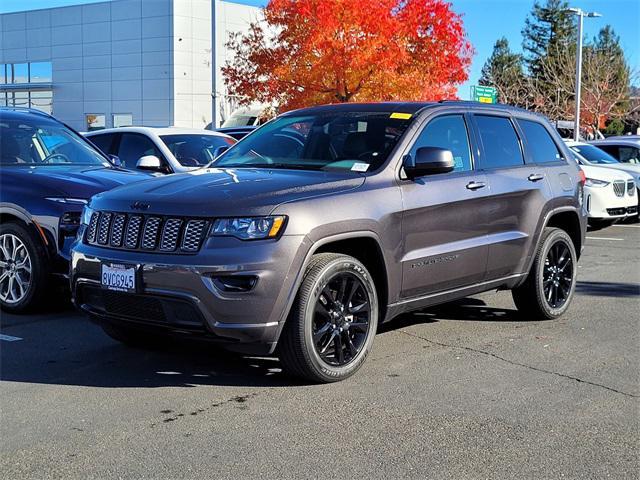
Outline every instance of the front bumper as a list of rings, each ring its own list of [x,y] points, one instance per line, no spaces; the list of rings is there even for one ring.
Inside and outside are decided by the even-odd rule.
[[[275,241],[245,242],[231,238],[210,238],[197,255],[185,255],[150,253],[109,249],[76,243],[71,252],[71,285],[74,304],[97,322],[125,323],[138,328],[196,337],[220,343],[232,350],[255,354],[269,354],[274,351],[283,324],[295,294],[296,285],[309,246],[305,236],[284,236]],[[138,266],[138,288],[136,293],[113,292],[102,288],[100,281],[102,263],[117,263]],[[253,277],[257,280],[252,288],[245,292],[223,291],[216,278],[231,276]]]
[[[590,189],[585,189],[588,215],[590,219],[623,219],[637,214],[638,202],[635,190],[633,196],[626,194],[622,197],[618,197],[606,188],[597,189],[596,187]]]

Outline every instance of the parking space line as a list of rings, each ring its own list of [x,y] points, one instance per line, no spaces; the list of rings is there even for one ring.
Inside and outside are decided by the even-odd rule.
[[[620,238],[602,237],[593,237],[587,236],[586,239],[591,240],[601,240],[620,241],[624,241],[624,239]]]
[[[613,227],[628,228],[640,228],[640,225],[630,225],[618,224],[614,224]]]
[[[0,335],[0,340],[5,341],[11,342],[23,340],[23,338],[12,336],[1,334]]]

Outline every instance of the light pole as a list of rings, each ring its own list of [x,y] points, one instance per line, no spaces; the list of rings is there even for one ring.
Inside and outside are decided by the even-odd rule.
[[[579,8],[570,8],[568,11],[578,16],[577,48],[576,53],[576,68],[575,91],[575,112],[574,135],[574,140],[579,141],[580,123],[581,86],[582,57],[583,37],[582,31],[583,29],[583,21],[584,17],[592,18],[595,17],[601,17],[601,14],[594,12],[585,12]]]
[[[218,97],[217,93],[218,89],[217,80],[218,65],[217,58],[217,35],[218,27],[217,23],[219,18],[218,11],[218,0],[211,0],[211,38],[212,44],[211,53],[212,57],[211,66],[211,71],[212,107],[212,129],[216,129],[218,127],[217,123],[218,111]]]

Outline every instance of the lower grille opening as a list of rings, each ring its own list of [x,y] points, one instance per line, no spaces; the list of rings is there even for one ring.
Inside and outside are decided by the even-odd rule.
[[[174,298],[111,291],[97,287],[85,286],[80,291],[79,303],[87,306],[96,313],[130,321],[189,330],[205,331],[205,322],[197,308],[188,301]]]

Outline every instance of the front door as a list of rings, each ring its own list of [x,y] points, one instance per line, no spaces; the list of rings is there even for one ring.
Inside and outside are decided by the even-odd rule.
[[[403,182],[401,186],[404,213],[402,224],[403,245],[402,270],[402,298],[409,298],[447,290],[475,283],[484,277],[487,258],[486,231],[486,200],[488,193],[486,177],[475,170],[465,115],[461,114],[441,115],[429,120],[409,151],[409,155],[415,155],[417,149],[426,146],[445,148],[452,151],[456,165],[455,170],[449,173],[429,175]]]

